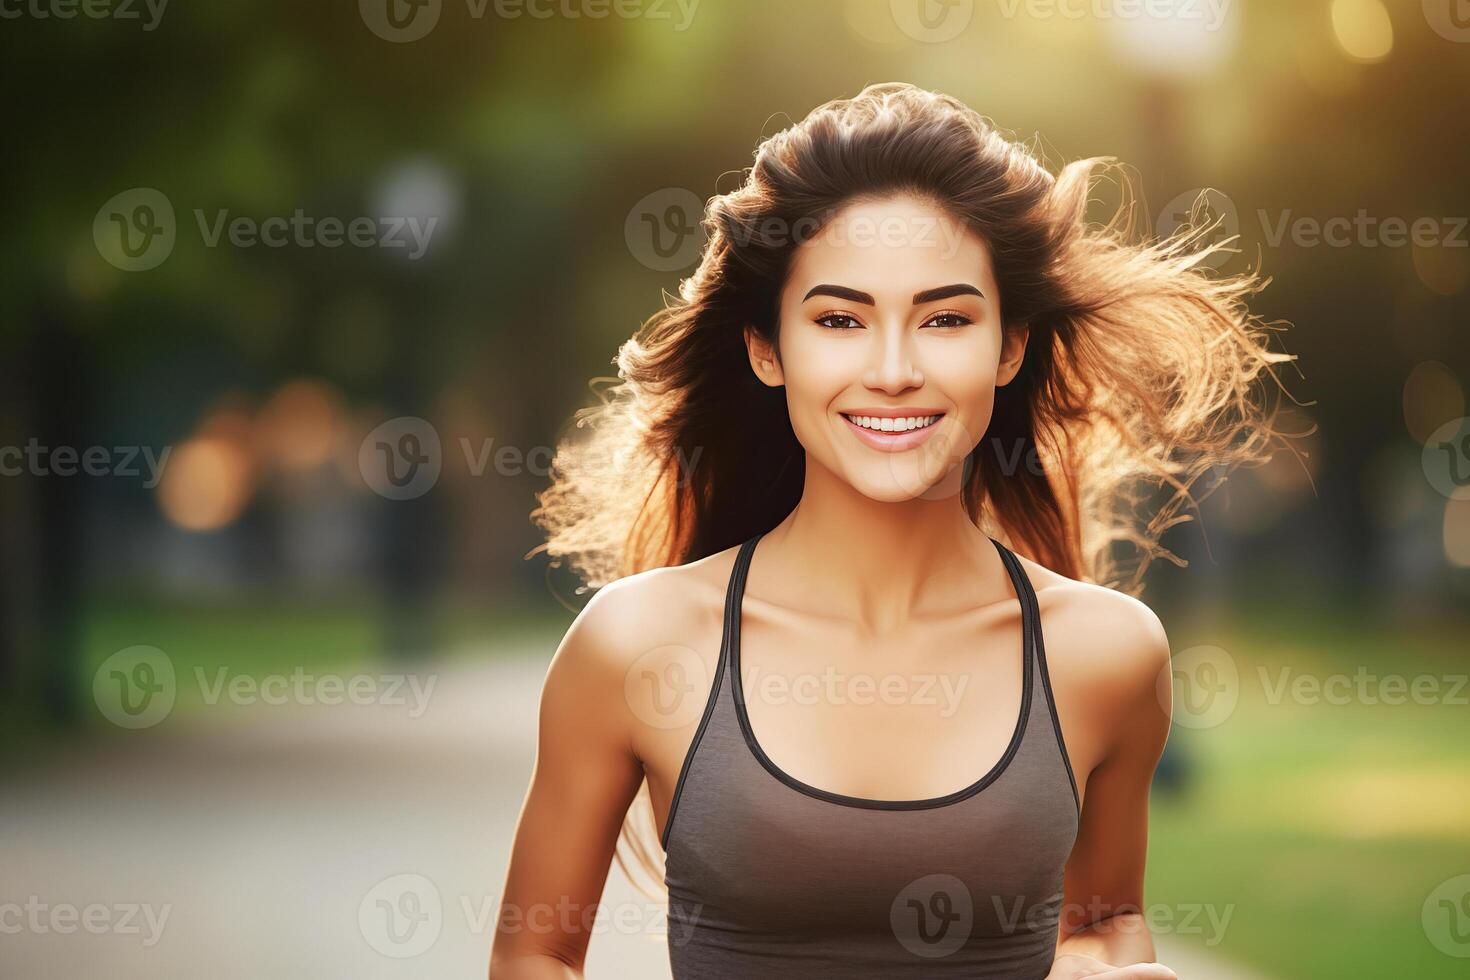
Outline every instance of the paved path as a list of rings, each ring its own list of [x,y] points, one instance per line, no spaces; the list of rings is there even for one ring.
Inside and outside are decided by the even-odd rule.
[[[211,715],[206,726],[172,717],[152,730],[116,733],[53,764],[6,775],[0,802],[0,974],[25,980],[103,976],[120,980],[173,977],[215,980],[483,977],[508,845],[530,773],[537,698],[548,646],[474,666],[456,665],[440,673],[424,714],[412,718],[406,705],[252,707]],[[617,912],[591,946],[588,975],[593,980],[668,978],[661,916],[614,868],[603,903]],[[1161,945],[1161,958],[1191,980],[1246,980],[1186,950]],[[20,903],[26,923],[12,935],[3,903]]]

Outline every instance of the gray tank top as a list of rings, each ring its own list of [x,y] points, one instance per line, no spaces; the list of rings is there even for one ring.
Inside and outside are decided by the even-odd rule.
[[[752,732],[740,683],[740,616],[744,584],[759,533],[741,545],[728,585],[719,663],[702,719],[685,757],[662,838],[669,898],[668,942],[675,980],[711,980],[944,977],[1044,980],[1054,959],[1064,871],[1080,822],[1079,797],[1057,717],[1046,665],[1036,595],[1017,557],[996,541],[1023,611],[1023,686],[1019,715],[1006,751],[992,769],[967,787],[941,797],[906,801],[854,798],[813,787],[784,772],[767,757]]]

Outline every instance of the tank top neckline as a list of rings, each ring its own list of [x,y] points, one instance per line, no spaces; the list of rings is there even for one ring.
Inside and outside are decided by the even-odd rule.
[[[745,582],[755,547],[766,532],[760,532],[744,542],[736,558],[726,599],[724,630],[724,647],[719,660],[729,668],[734,711],[746,744],[753,755],[772,776],[802,794],[842,806],[878,810],[920,810],[955,804],[978,794],[1000,777],[1016,755],[1026,735],[1033,696],[1033,650],[1039,627],[1038,616],[1028,578],[1018,559],[1004,545],[992,538],[1006,568],[1022,610],[1022,695],[1017,719],[1005,752],[989,770],[969,785],[942,796],[910,800],[872,799],[833,792],[813,786],[784,771],[766,754],[755,734],[746,711],[740,668],[740,631]]]

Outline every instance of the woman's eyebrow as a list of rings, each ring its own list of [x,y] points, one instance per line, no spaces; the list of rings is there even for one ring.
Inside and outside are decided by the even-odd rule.
[[[975,286],[963,283],[933,288],[916,293],[913,298],[913,304],[918,305],[948,298],[959,295],[972,294],[984,299],[984,294]]]
[[[912,301],[914,306],[943,299],[958,295],[971,294],[984,298],[984,294],[972,284],[958,283],[924,290],[915,294]],[[820,284],[815,286],[803,297],[803,301],[818,295],[827,295],[871,306],[876,304],[871,294],[851,288],[833,284]]]
[[[803,298],[803,302],[817,295],[827,295],[871,306],[875,305],[875,301],[871,294],[847,287],[831,284],[819,284],[811,289]]]

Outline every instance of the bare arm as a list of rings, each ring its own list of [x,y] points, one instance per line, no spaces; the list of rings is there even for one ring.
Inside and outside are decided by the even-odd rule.
[[[1098,630],[1085,635],[1110,637],[1095,657],[1114,675],[1107,687],[1110,738],[1106,754],[1087,779],[1084,807],[1078,838],[1067,866],[1056,961],[1049,980],[1091,977],[1126,980],[1173,980],[1175,972],[1159,964],[1144,912],[1143,887],[1147,847],[1148,804],[1151,781],[1169,732],[1171,715],[1170,690],[1158,680],[1168,676],[1169,652],[1167,637],[1154,614],[1135,600],[1118,597],[1106,623],[1097,623]]]
[[[581,978],[592,926],[624,816],[643,779],[642,765],[630,749],[628,712],[623,695],[623,669],[615,650],[622,604],[613,600],[611,585],[595,596],[572,624],[551,662],[541,697],[537,759],[518,823],[490,960],[491,980],[569,980]]]

